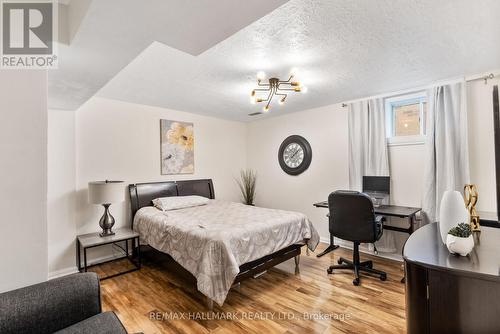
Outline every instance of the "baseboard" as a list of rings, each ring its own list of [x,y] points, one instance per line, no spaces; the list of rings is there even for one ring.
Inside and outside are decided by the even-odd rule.
[[[388,259],[403,262],[403,259],[401,254],[395,253],[388,253],[380,252],[379,250],[378,254],[376,254],[372,251],[370,251],[362,247],[359,248],[360,252],[363,253]],[[342,241],[344,240],[335,239],[335,243],[341,247],[345,249],[347,249],[352,250],[353,248],[350,242]],[[320,243],[330,244],[330,240],[325,238],[320,238]]]
[[[74,267],[70,267],[61,269],[55,271],[49,272],[48,277],[49,280],[73,274],[78,272],[77,268],[76,266],[72,266]]]
[[[61,269],[55,271],[49,272],[48,277],[49,280],[69,275],[74,274],[78,272],[78,270],[76,266],[72,266],[74,267],[70,267]],[[99,262],[102,262],[112,260],[119,257],[124,256],[124,254],[119,256],[109,255],[103,256],[96,258],[95,258],[88,262],[88,266],[91,266]]]

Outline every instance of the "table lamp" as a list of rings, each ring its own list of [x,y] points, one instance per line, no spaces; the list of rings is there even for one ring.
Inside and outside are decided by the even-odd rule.
[[[109,208],[112,203],[122,202],[124,199],[124,194],[123,181],[110,181],[108,180],[104,181],[88,182],[89,191],[88,196],[89,203],[103,205],[105,210],[103,215],[100,219],[99,224],[102,229],[102,233],[98,234],[102,237],[109,236],[116,234],[112,230],[112,228],[115,223],[115,218],[109,213]]]

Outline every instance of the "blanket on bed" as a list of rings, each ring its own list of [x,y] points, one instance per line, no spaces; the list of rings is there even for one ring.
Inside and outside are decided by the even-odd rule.
[[[196,277],[198,290],[220,305],[222,305],[239,271],[239,266],[275,252],[296,243],[305,242],[310,249],[314,250],[319,242],[319,235],[311,223],[304,214],[294,212],[249,206],[238,203],[211,200],[208,205],[164,212],[152,207],[144,207],[137,212],[134,221],[134,229],[139,233],[142,244],[148,244],[156,249],[166,253]]]

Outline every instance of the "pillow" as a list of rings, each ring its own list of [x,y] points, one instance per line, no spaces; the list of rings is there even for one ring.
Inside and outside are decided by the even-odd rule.
[[[160,210],[165,211],[173,210],[192,207],[205,205],[208,204],[209,200],[208,198],[200,196],[174,196],[168,197],[158,198],[153,200],[153,205]]]

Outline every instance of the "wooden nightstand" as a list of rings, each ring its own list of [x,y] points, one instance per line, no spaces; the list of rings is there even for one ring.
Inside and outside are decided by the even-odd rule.
[[[103,237],[99,236],[99,232],[86,234],[77,236],[76,245],[76,257],[77,267],[80,272],[86,272],[90,267],[126,258],[134,265],[134,268],[129,270],[101,278],[101,280],[107,279],[113,277],[134,271],[139,270],[141,267],[139,238],[139,234],[128,228],[121,228],[114,230],[115,234],[111,236]],[[110,244],[114,244],[123,251],[124,256],[105,261],[94,263],[89,266],[87,263],[87,250],[91,248],[107,245]],[[129,253],[129,243],[131,243],[132,254],[131,256]],[[83,250],[83,267],[81,261],[81,254]],[[125,248],[117,244],[120,243],[124,243]]]

